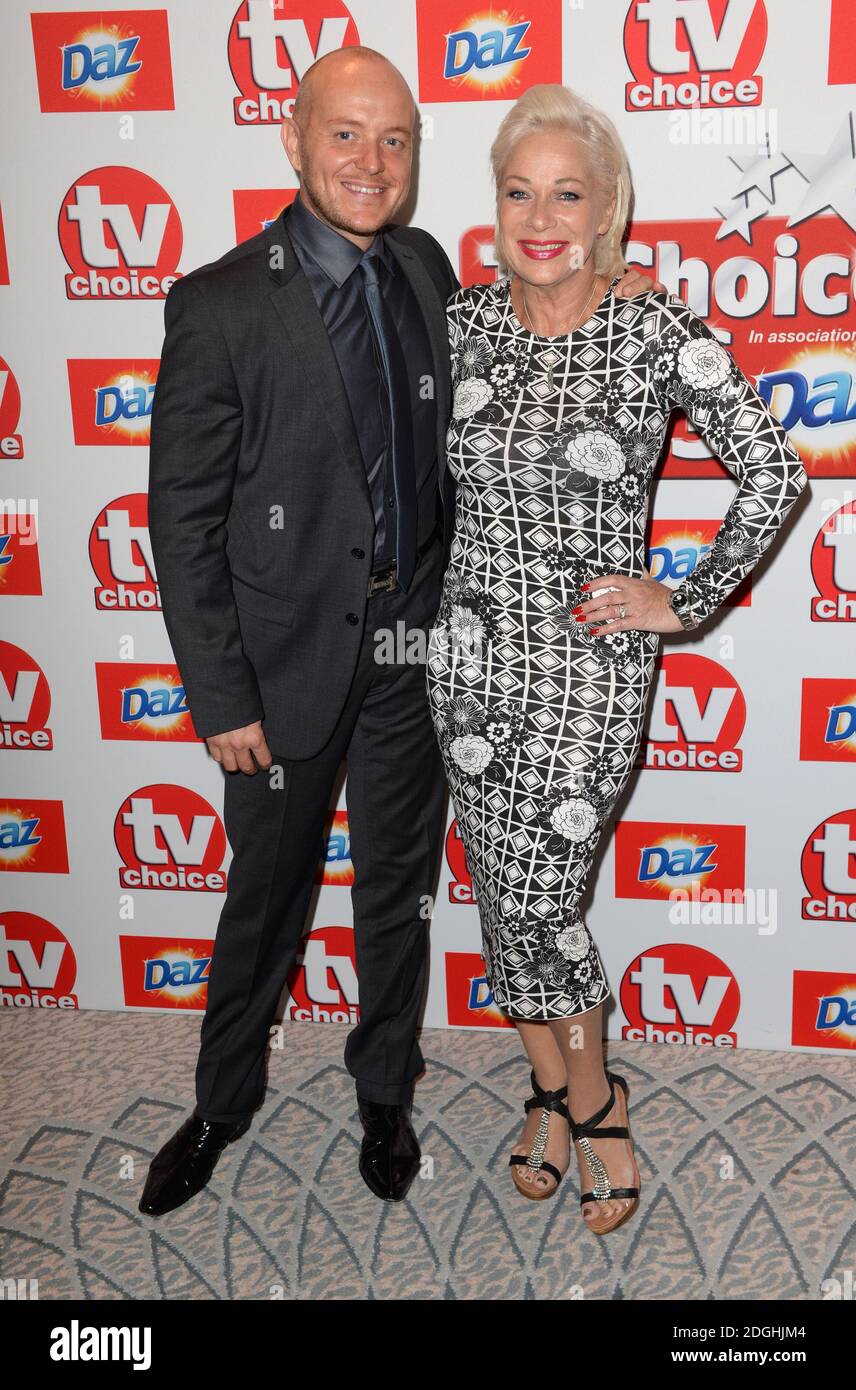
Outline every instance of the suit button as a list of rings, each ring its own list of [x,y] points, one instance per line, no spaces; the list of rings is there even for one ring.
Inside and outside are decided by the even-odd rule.
[[[354,558],[361,559],[365,557],[365,551],[361,548],[355,547],[351,549],[351,554]]]
[[[359,622],[359,618],[357,614],[350,611],[346,616],[346,621],[351,625],[357,625]]]

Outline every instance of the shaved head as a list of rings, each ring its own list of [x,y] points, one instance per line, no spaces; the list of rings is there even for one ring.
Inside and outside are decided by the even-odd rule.
[[[378,51],[368,47],[356,45],[341,48],[323,56],[311,65],[300,82],[292,110],[292,119],[299,124],[308,120],[315,90],[326,82],[357,80],[370,82],[377,79],[383,69],[383,77],[392,82],[397,82],[406,93],[412,105],[414,124],[416,116],[416,104],[404,77],[391,61]]]

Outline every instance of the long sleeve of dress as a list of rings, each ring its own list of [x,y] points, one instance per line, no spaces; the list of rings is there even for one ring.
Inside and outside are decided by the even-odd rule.
[[[707,325],[674,295],[653,294],[645,328],[653,386],[667,414],[675,406],[684,412],[707,445],[738,481],[738,487],[709,551],[676,589],[684,596],[679,616],[685,628],[693,628],[710,616],[751,570],[771,543],[808,480],[800,457],[766,403]]]

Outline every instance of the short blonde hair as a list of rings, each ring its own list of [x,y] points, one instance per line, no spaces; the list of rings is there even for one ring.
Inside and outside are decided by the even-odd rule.
[[[491,148],[490,157],[497,198],[497,223],[495,231],[495,250],[500,270],[507,274],[508,267],[504,259],[498,216],[501,184],[505,167],[515,146],[523,137],[538,131],[562,131],[582,145],[599,196],[606,207],[614,195],[615,205],[609,228],[596,241],[593,254],[595,273],[620,274],[627,267],[621,246],[632,203],[632,184],[627,156],[621,139],[612,121],[601,111],[561,84],[537,84],[523,94],[504,118]]]

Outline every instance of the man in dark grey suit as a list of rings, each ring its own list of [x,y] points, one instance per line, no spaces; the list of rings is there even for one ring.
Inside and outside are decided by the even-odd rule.
[[[442,247],[423,230],[387,227],[409,191],[416,108],[404,79],[380,54],[350,47],[320,60],[304,80],[283,140],[300,179],[299,197],[266,231],[177,282],[166,297],[165,338],[152,421],[149,522],[165,620],[197,731],[225,770],[224,822],[233,852],[226,899],[217,930],[197,1067],[195,1112],[153,1160],[140,1208],[155,1216],[178,1206],[205,1185],[224,1146],[245,1131],[263,1096],[266,1047],[278,1000],[303,934],[332,788],[344,756],[354,872],[353,909],[361,1019],[346,1040],[345,1062],[355,1081],[365,1134],[359,1167],[378,1197],[401,1199],[418,1171],[419,1148],[409,1117],[413,1081],[424,1065],[416,1036],[427,963],[428,914],[443,826],[444,782],[420,662],[376,662],[379,632],[427,633],[436,614],[453,510],[453,484],[443,465],[450,390],[445,302],[459,285]]]

